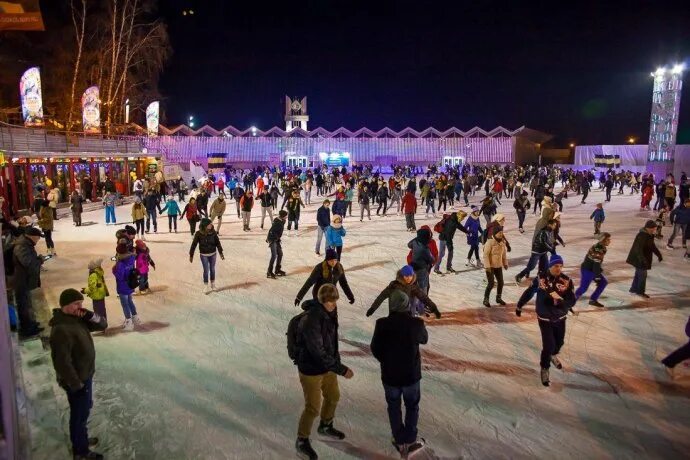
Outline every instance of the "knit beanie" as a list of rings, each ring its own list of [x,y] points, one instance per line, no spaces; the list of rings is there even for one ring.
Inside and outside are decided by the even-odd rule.
[[[388,301],[389,308],[389,312],[410,312],[409,303],[409,298],[407,294],[401,290],[395,289],[390,295]]]
[[[656,228],[657,226],[654,220],[647,220],[645,224],[644,228]]]
[[[60,295],[59,302],[61,308],[72,303],[76,301],[84,300],[83,296],[80,292],[72,288],[70,288],[63,291]]]
[[[88,267],[89,270],[93,270],[99,267],[101,267],[103,258],[97,258],[99,259],[94,259],[89,262]]]
[[[408,265],[404,265],[400,271],[400,272],[402,276],[412,276],[416,273],[415,272],[412,266]]]
[[[288,216],[288,212],[284,210],[280,210],[282,211],[279,211],[279,216],[282,220],[283,219]]]
[[[563,265],[564,264],[564,260],[563,259],[560,255],[556,254],[554,254],[550,257],[549,264],[549,268],[557,264]]]
[[[326,251],[325,255],[325,259],[326,261],[331,260],[336,260],[338,259],[338,255],[336,250],[333,248],[328,248]]]
[[[137,233],[136,229],[130,225],[126,225],[124,229],[126,234],[131,235],[136,235]]]
[[[212,222],[210,219],[206,218],[202,218],[200,222],[200,230],[206,230],[206,227]]]

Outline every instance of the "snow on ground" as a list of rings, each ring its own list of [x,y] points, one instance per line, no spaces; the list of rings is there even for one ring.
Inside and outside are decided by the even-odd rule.
[[[690,309],[689,264],[682,259],[682,250],[663,250],[664,262],[653,266],[647,283],[651,301],[645,302],[627,293],[634,271],[624,261],[633,238],[651,212],[639,212],[639,195],[614,196],[603,229],[614,234],[604,266],[611,283],[601,299],[607,309],[588,307],[586,297],[578,304],[581,314],[568,319],[563,371],[552,369],[552,387],[543,388],[538,377],[540,334],[531,304],[519,319],[513,309],[522,289],[510,281],[503,292],[508,307],[483,308],[484,271],[464,268],[466,247],[463,235],[456,235],[455,267],[463,272],[456,276],[432,276],[431,293],[444,315],[441,320],[428,322],[430,341],[425,348],[419,433],[430,443],[426,458],[685,458],[690,447],[690,371],[679,365],[681,376],[670,382],[658,360],[687,340],[683,332]],[[251,233],[242,233],[232,201],[228,206],[221,237],[227,260],[218,260],[217,293],[203,295],[200,262],[188,263],[190,238],[185,221],[177,233],[167,234],[167,218],[159,221],[160,232],[147,240],[158,269],[149,276],[154,294],[134,298],[146,331],[123,333],[113,328],[107,336],[95,336],[97,367],[90,433],[101,438],[99,450],[111,459],[159,459],[292,458],[297,422],[303,402],[296,369],[287,356],[285,334],[288,320],[299,311],[293,305],[295,294],[319,259],[314,255],[315,214],[320,199],[303,211],[299,237],[283,237],[285,279],[269,280],[265,276],[269,252],[255,210]],[[365,310],[404,262],[409,238],[403,217],[372,218],[371,222],[347,218],[343,262],[357,301],[351,306],[344,297],[339,307],[342,361],[355,371],[353,380],[340,379],[341,397],[335,425],[348,434],[346,442],[313,442],[321,458],[394,458],[378,364],[367,351],[376,318],[388,313],[386,302],[372,318],[365,318]],[[54,237],[59,256],[46,264],[42,292],[51,308],[64,288],[85,286],[89,258],[103,256],[111,296],[107,302],[110,326],[117,329],[123,318],[110,269],[116,227],[106,227],[102,210],[84,214],[84,227],[74,228],[69,218],[58,220]],[[22,353],[32,431],[33,459],[69,458],[68,407],[64,392],[56,385],[49,354],[40,350],[40,342],[24,343]],[[594,240],[589,215],[604,193],[594,190],[585,206],[574,195],[565,201],[562,232],[567,273],[579,280],[579,263]],[[518,233],[511,200],[505,199],[500,209],[508,217],[506,231],[513,248],[507,279],[511,280],[527,261],[535,216],[529,215],[524,236]],[[418,226],[439,220],[418,215]],[[129,206],[117,208],[118,217],[129,216]]]

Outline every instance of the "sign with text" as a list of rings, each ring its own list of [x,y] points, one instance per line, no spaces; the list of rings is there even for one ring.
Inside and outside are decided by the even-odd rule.
[[[0,31],[10,30],[29,31],[43,31],[45,29],[38,0],[0,0]]]

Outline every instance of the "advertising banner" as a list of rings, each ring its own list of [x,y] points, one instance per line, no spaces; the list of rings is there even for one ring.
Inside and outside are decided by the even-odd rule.
[[[31,31],[41,31],[45,30],[42,18],[39,4],[39,0],[0,0],[0,31],[10,30]]]
[[[82,97],[83,131],[86,133],[100,133],[100,107],[99,88],[96,86],[92,86],[86,89]]]
[[[20,80],[20,94],[22,109],[22,113],[25,126],[29,127],[44,126],[43,115],[40,71],[38,67],[32,67],[25,71]]]
[[[146,120],[147,132],[149,136],[157,136],[159,128],[159,101],[154,101],[149,104],[146,110]]]

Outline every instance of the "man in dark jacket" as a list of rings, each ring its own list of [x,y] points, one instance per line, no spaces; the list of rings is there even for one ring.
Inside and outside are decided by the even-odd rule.
[[[315,254],[320,255],[321,242],[326,229],[330,224],[330,213],[329,209],[330,205],[330,201],[326,198],[323,202],[322,206],[318,208],[317,213],[317,239],[315,247]]]
[[[446,262],[446,271],[450,273],[456,273],[452,266],[454,247],[453,239],[455,234],[458,229],[467,235],[467,231],[462,224],[462,220],[467,216],[466,212],[459,210],[456,214],[451,214],[449,218],[445,219],[442,226],[442,230],[439,234],[439,254],[434,269],[434,273],[441,274],[440,265],[445,254],[447,247],[448,254]]]
[[[531,255],[527,265],[521,272],[516,275],[515,280],[519,284],[524,277],[529,277],[530,272],[538,265],[538,271],[541,272],[545,270],[548,260],[547,252],[553,253],[555,248],[555,243],[554,230],[557,224],[556,220],[552,219],[548,221],[547,225],[536,233],[533,240]]]
[[[655,254],[660,262],[664,259],[654,242],[654,235],[656,231],[656,224],[654,220],[648,220],[636,236],[627,258],[626,262],[635,267],[635,274],[629,292],[636,294],[644,298],[650,298],[645,292],[646,288],[647,271],[651,269],[652,263],[652,255]]]
[[[562,369],[562,364],[557,356],[564,343],[567,313],[571,310],[576,301],[572,280],[562,272],[563,264],[563,258],[557,254],[553,254],[549,260],[548,269],[538,275],[522,296],[518,305],[526,303],[536,292],[536,312],[542,339],[542,348],[540,362],[541,371],[540,375],[542,384],[546,386],[550,386],[549,369],[551,363],[558,369]],[[516,312],[520,316],[521,306]]]
[[[677,234],[679,233],[683,248],[687,247],[686,241],[688,236],[688,228],[690,225],[690,199],[681,202],[680,205],[672,210],[669,215],[671,224],[673,225],[673,231],[669,238],[667,245],[667,249],[674,249],[673,242]]]
[[[82,308],[83,296],[76,289],[67,289],[61,293],[59,301],[61,309],[53,309],[53,317],[50,322],[51,328],[50,342],[52,360],[58,383],[66,391],[70,409],[69,429],[73,455],[75,460],[90,459],[103,459],[102,455],[89,450],[89,446],[97,444],[97,438],[88,439],[87,423],[92,403],[92,382],[95,369],[95,349],[91,335],[91,331],[104,331],[107,327],[106,319],[91,311]]]
[[[442,317],[435,303],[429,298],[424,290],[418,285],[414,268],[410,265],[406,265],[399,270],[396,275],[396,279],[389,284],[376,298],[366,313],[367,317],[371,316],[378,308],[384,300],[388,298],[396,289],[405,292],[410,299],[417,298],[425,307],[425,312],[432,313],[438,318]]]
[[[661,361],[664,365],[671,378],[675,377],[674,376],[674,369],[676,365],[683,361],[690,359],[690,342],[687,342],[686,344],[680,347],[671,353],[667,356]],[[690,338],[690,317],[689,317],[685,327],[685,333],[688,338]]]
[[[295,301],[296,306],[300,304],[302,299],[310,287],[313,286],[312,295],[315,300],[319,289],[323,284],[329,283],[335,286],[339,283],[348,299],[350,304],[353,304],[355,300],[346,278],[344,269],[342,265],[338,260],[338,255],[336,250],[329,247],[326,251],[326,256],[324,261],[316,265],[300,290],[297,295]]]
[[[305,406],[300,418],[296,446],[296,451],[310,459],[318,458],[311,445],[309,439],[314,421],[320,414],[319,434],[340,440],[345,439],[345,434],[333,427],[333,420],[340,395],[337,377],[339,375],[349,379],[354,376],[353,371],[341,363],[338,345],[338,329],[337,302],[339,295],[336,287],[331,284],[323,284],[318,291],[318,300],[307,300],[301,307],[308,312],[301,326],[299,333],[301,344],[296,361],[298,368],[300,382],[304,392]]]
[[[43,260],[37,253],[35,247],[42,234],[37,228],[28,227],[24,234],[19,236],[14,243],[12,255],[14,268],[14,290],[19,322],[19,332],[20,338],[28,338],[39,334],[43,330],[36,321],[31,299],[31,291],[40,287],[40,270]]]
[[[269,245],[271,252],[271,256],[266,277],[274,279],[278,276],[286,276],[285,272],[281,270],[281,266],[283,254],[281,240],[287,218],[288,212],[284,210],[279,210],[279,217],[275,218],[268,233],[266,241]],[[275,262],[275,273],[273,270],[274,264]]]
[[[389,316],[377,320],[371,343],[372,354],[381,363],[381,376],[388,408],[388,415],[395,447],[402,456],[419,448],[422,443],[417,441],[417,425],[419,414],[421,367],[421,358],[418,344],[427,344],[428,336],[423,320],[413,317],[410,313],[409,298],[402,290],[396,290],[389,296]],[[401,411],[401,397],[404,401],[406,410],[404,422]]]
[[[143,203],[146,209],[147,214],[146,221],[146,233],[150,233],[150,224],[153,223],[154,233],[157,233],[157,213],[161,213],[160,201],[161,203],[161,195],[154,189],[149,189],[146,194],[143,200]]]
[[[232,193],[236,203],[236,204],[237,215],[239,219],[241,216],[241,211],[240,202],[243,197],[245,193],[244,189],[238,184],[236,188],[234,189]]]

